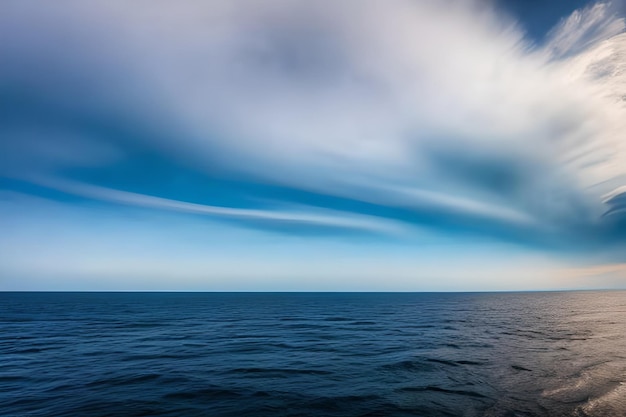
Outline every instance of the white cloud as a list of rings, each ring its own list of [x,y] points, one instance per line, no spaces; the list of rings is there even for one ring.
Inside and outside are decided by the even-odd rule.
[[[284,0],[169,1],[113,1],[93,3],[65,0],[49,6],[22,0],[4,2],[0,26],[6,23],[14,33],[1,44],[29,45],[18,52],[2,49],[13,61],[54,62],[51,79],[71,80],[71,74],[82,74],[96,98],[72,96],[82,111],[122,113],[127,120],[166,132],[159,141],[147,134],[144,145],[175,151],[182,158],[211,170],[217,164],[273,182],[386,204],[449,206],[508,219],[546,225],[546,230],[594,221],[605,210],[601,197],[625,180],[624,101],[617,100],[624,85],[624,20],[612,15],[610,7],[603,3],[575,13],[555,28],[545,49],[532,50],[516,25],[476,2],[393,0],[295,2]],[[51,38],[59,41],[54,55],[44,54]],[[15,73],[10,77],[39,80],[41,74]],[[106,58],[94,58],[94,50]]]
[[[305,225],[333,227],[399,235],[403,232],[404,228],[392,221],[364,215],[347,214],[331,210],[315,209],[308,207],[299,207],[300,210],[293,209],[288,211],[234,208],[192,203],[91,185],[55,179],[31,178],[33,183],[70,194],[97,200],[135,206],[204,215],[213,217],[246,220],[258,220],[297,225]]]
[[[582,9],[574,11],[571,15],[564,19],[550,32],[545,49],[556,59],[580,53],[586,49],[592,47],[621,33],[626,29],[625,19],[617,14],[615,5],[609,2],[599,2]]]

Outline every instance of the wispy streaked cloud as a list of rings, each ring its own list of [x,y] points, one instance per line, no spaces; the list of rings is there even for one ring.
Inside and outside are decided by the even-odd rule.
[[[307,225],[314,227],[328,227],[342,229],[351,229],[390,234],[400,234],[403,230],[399,225],[387,220],[374,217],[354,214],[348,214],[337,211],[315,209],[311,207],[299,207],[301,210],[284,211],[234,208],[192,203],[147,195],[74,182],[45,179],[32,179],[33,183],[66,193],[86,198],[134,206],[204,215],[216,218],[225,218],[229,219],[274,222],[288,226]]]
[[[581,53],[590,48],[596,47],[601,43],[605,42],[617,35],[623,33],[626,28],[626,23],[624,17],[618,15],[617,4],[609,2],[598,2],[583,9],[574,11],[571,15],[563,19],[550,33],[545,48],[555,60]]]
[[[235,0],[173,2],[154,0],[90,2],[60,0],[50,4],[31,0],[4,0],[0,10],[0,187],[61,200],[71,198],[201,215],[244,227],[300,234],[301,228],[334,230],[329,239],[351,230],[374,232],[382,238],[430,232],[453,238],[463,236],[569,254],[612,252],[626,243],[626,141],[626,23],[617,2],[597,2],[563,17],[540,43],[528,40],[522,24],[482,1],[345,0],[341,1]]]

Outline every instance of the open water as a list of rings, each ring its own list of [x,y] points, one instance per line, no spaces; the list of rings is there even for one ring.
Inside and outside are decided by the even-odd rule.
[[[0,416],[337,416],[626,416],[626,291],[599,292],[495,293],[123,293],[0,293]]]

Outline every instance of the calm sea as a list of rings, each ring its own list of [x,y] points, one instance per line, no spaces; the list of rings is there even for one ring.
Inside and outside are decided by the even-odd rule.
[[[469,416],[626,416],[626,291],[605,292],[495,293],[434,294],[420,293],[0,293],[0,416]]]

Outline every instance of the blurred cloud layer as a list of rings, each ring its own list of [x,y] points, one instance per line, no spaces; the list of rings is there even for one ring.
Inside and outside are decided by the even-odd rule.
[[[268,239],[283,239],[287,248],[297,235],[311,243],[362,240],[370,253],[396,245],[415,247],[438,239],[503,247],[510,244],[531,251],[602,257],[603,262],[622,262],[626,231],[626,30],[623,3],[591,3],[565,17],[540,40],[529,38],[522,23],[486,2],[411,0],[325,1],[249,0],[167,2],[150,0],[91,2],[61,0],[51,4],[28,0],[4,0],[0,6],[0,173],[2,223],[13,223],[21,216],[41,216],[41,198],[94,216],[134,209],[191,215],[186,221],[232,231],[243,229]],[[63,216],[48,217],[47,224],[62,223],[65,229],[90,227]],[[14,234],[2,237],[4,248],[11,247],[25,232],[14,227]],[[237,249],[259,247],[246,237]]]

